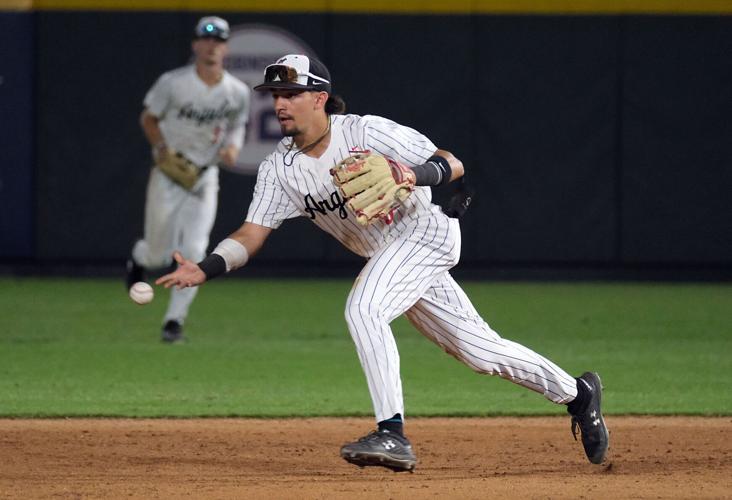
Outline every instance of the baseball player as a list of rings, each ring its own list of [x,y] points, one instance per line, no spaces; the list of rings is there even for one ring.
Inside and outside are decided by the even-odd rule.
[[[464,164],[448,151],[438,148],[421,133],[382,117],[343,114],[345,103],[332,93],[330,73],[321,62],[303,55],[286,55],[265,68],[263,83],[254,89],[271,92],[274,107],[284,138],[262,163],[245,223],[197,264],[176,253],[178,269],[155,283],[187,289],[246,264],[260,249],[271,232],[289,218],[306,217],[367,261],[350,290],[344,315],[365,374],[376,417],[377,430],[341,448],[341,457],[358,466],[380,465],[396,471],[413,470],[418,461],[404,432],[404,408],[398,350],[389,324],[402,313],[426,337],[477,372],[499,376],[541,394],[554,403],[567,405],[572,418],[572,433],[579,427],[585,451],[591,463],[601,463],[608,447],[608,433],[600,409],[602,387],[598,375],[588,372],[576,379],[544,357],[523,346],[500,337],[484,321],[448,271],[459,261],[461,241],[458,219],[447,216],[441,208],[431,202],[431,186],[442,186],[463,176]]]
[[[245,126],[249,113],[250,91],[245,84],[223,69],[230,30],[227,21],[218,17],[202,17],[195,26],[192,44],[193,64],[164,73],[145,96],[141,122],[142,129],[152,148],[154,166],[151,170],[147,190],[145,213],[144,238],[135,243],[128,261],[127,287],[138,281],[144,281],[144,270],[171,265],[173,251],[178,250],[194,259],[204,258],[217,209],[219,162],[233,167],[243,143]],[[169,304],[163,320],[162,341],[172,343],[184,340],[183,325],[198,289],[189,288],[184,290],[172,290]]]

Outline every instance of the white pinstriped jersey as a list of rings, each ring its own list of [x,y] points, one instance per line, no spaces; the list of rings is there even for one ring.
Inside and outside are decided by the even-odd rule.
[[[429,139],[417,131],[381,117],[350,115],[331,115],[331,143],[319,159],[299,153],[296,148],[289,149],[290,139],[285,137],[273,152],[261,163],[253,197],[246,220],[266,227],[278,228],[285,219],[301,216],[307,217],[353,252],[364,257],[370,257],[400,234],[409,224],[419,217],[441,209],[431,203],[431,188],[419,186],[400,208],[396,210],[392,224],[386,224],[380,221],[365,227],[358,224],[353,213],[345,207],[345,202],[331,178],[329,171],[337,163],[357,151],[367,150],[390,157],[409,166],[421,165],[438,149]]]
[[[248,118],[250,97],[250,91],[247,85],[225,71],[220,82],[210,87],[199,78],[193,65],[189,65],[164,73],[147,93],[143,102],[149,112],[160,119],[159,126],[167,144],[172,148],[182,153],[189,159],[200,166],[204,166],[217,163],[219,150],[226,145],[232,144],[241,149],[244,138],[244,126]]]

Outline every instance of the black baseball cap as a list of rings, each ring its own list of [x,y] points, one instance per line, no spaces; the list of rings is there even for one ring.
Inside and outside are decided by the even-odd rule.
[[[230,28],[228,22],[220,17],[212,16],[208,16],[200,19],[197,24],[194,30],[194,39],[209,38],[214,38],[223,41],[228,41],[230,34]]]
[[[331,94],[331,79],[329,71],[323,63],[314,58],[299,54],[289,54],[280,58],[274,63],[267,66],[264,71],[264,82],[254,87],[255,90],[264,91],[278,89],[323,91]]]

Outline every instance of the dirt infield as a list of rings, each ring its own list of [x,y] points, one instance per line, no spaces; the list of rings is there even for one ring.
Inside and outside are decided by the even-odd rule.
[[[420,462],[415,472],[397,474],[381,468],[359,469],[338,458],[339,445],[363,434],[373,425],[371,419],[299,419],[277,420],[233,419],[171,420],[87,419],[49,420],[0,420],[0,498],[346,498],[351,499],[458,498],[463,499],[496,497],[525,498],[732,498],[732,418],[694,418],[608,417],[612,443],[607,463],[596,467],[586,462],[580,444],[572,441],[568,418],[410,419],[407,428]]]

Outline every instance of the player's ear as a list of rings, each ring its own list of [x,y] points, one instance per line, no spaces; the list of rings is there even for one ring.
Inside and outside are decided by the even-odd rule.
[[[316,109],[323,109],[328,99],[328,93],[326,92],[318,92],[315,101]]]

